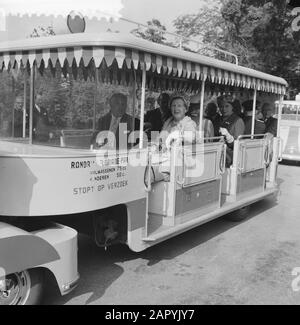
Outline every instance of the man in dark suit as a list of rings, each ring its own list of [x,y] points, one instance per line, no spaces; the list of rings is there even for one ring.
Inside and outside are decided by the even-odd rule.
[[[275,113],[275,108],[269,103],[265,103],[262,108],[262,112],[264,119],[266,127],[266,131],[265,133],[271,134],[275,137],[277,137],[277,127],[278,121],[277,119],[273,117]]]
[[[243,118],[245,125],[245,135],[251,135],[252,127],[253,107],[253,100],[246,100],[242,105],[244,109],[244,120]],[[257,100],[256,107],[256,114],[254,130],[254,134],[256,135],[260,135],[265,134],[266,128],[264,121],[260,118],[262,118],[261,114],[257,108],[260,104]]]
[[[157,100],[159,107],[146,113],[145,118],[145,130],[147,134],[149,139],[150,139],[150,135],[151,131],[161,132],[163,126],[167,119],[171,117],[171,112],[169,107],[170,97],[167,93],[162,93]]]
[[[14,105],[14,137],[17,138],[21,138],[23,135],[23,97],[20,95],[16,97]]]
[[[114,135],[115,139],[113,138],[116,149],[121,149],[130,148],[136,145],[139,142],[134,139],[129,135],[134,131],[138,131],[140,126],[140,121],[135,118],[133,122],[133,117],[126,113],[127,107],[127,97],[120,93],[115,93],[110,99],[109,103],[111,108],[110,113],[99,119],[97,127],[97,131],[94,135],[92,139],[92,143],[94,147],[100,147],[108,143],[112,145],[111,140],[112,140],[110,136]],[[110,134],[107,138],[104,131],[109,131]]]

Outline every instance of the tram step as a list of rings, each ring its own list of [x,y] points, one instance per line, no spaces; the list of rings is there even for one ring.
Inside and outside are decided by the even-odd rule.
[[[199,217],[193,219],[184,223],[170,227],[162,227],[158,229],[147,237],[141,239],[146,242],[156,242],[161,241],[182,233],[193,228],[227,214],[238,209],[252,204],[256,202],[264,199],[278,191],[276,187],[271,189],[266,189],[264,193],[260,193],[246,198],[243,198],[236,202],[232,203],[226,203],[219,209],[208,213]]]
[[[196,218],[184,223],[169,227],[164,226],[159,229],[154,233],[151,234],[147,237],[142,239],[143,241],[148,242],[156,242],[160,240],[169,238],[188,230],[205,223],[218,217],[218,215],[213,214],[215,213],[211,213],[200,217]]]

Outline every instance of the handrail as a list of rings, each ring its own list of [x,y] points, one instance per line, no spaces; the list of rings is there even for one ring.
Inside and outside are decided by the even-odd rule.
[[[264,160],[265,166],[268,167],[270,163],[270,151],[269,153],[270,149],[268,144],[266,145],[265,145]]]
[[[218,140],[222,142],[225,142],[224,137],[225,136],[221,136],[217,137],[210,137],[202,139],[205,141],[203,142],[207,141],[211,141]]]
[[[255,139],[259,139],[260,138],[265,139],[267,138],[267,134],[261,134],[257,135],[242,135],[237,138],[238,141],[242,140],[251,139],[251,140],[255,138]]]
[[[150,193],[152,191],[151,176],[152,160],[152,152],[151,148],[148,148],[148,166],[146,168],[145,173],[148,172],[147,177],[147,184],[145,184],[145,188],[146,192]]]
[[[151,26],[151,29],[155,30],[164,34],[167,35],[173,36],[178,38],[179,42],[179,49],[185,51],[187,51],[183,49],[183,42],[186,41],[195,43],[198,47],[195,53],[199,53],[200,50],[206,48],[214,51],[218,51],[226,55],[232,56],[235,60],[235,64],[239,66],[239,61],[237,55],[231,52],[212,46],[208,45],[204,45],[204,48],[202,42],[176,33],[169,32],[160,28],[155,26]],[[138,28],[143,27],[145,28],[149,28],[149,25],[143,24],[130,19],[117,16],[118,15],[109,14],[112,18],[136,25]],[[172,47],[170,45],[166,45],[170,47]]]
[[[201,49],[206,49],[206,48],[216,51],[218,51],[225,54],[226,55],[230,55],[234,57],[235,59],[235,64],[238,65],[239,65],[239,60],[237,55],[231,52],[224,50],[211,46],[204,45],[206,46],[201,48],[200,47],[198,48],[197,53],[199,53]],[[195,40],[190,40],[193,41],[198,42]]]
[[[278,143],[279,147],[279,151],[278,160],[279,163],[283,161],[283,139],[281,138],[279,138],[279,145]]]
[[[226,153],[227,147],[225,142],[224,142],[221,156],[220,163],[220,174],[223,175],[225,174],[226,170]],[[221,164],[222,162],[222,166]]]

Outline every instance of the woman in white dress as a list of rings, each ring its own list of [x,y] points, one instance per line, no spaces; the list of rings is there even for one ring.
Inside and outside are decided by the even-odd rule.
[[[157,140],[159,145],[161,154],[160,159],[159,165],[154,168],[154,177],[155,181],[166,180],[164,181],[169,181],[170,177],[170,151],[172,143],[179,141],[183,141],[184,144],[191,144],[196,142],[197,125],[190,117],[186,116],[189,106],[184,96],[179,95],[173,97],[170,102],[170,107],[172,115],[164,124],[163,128]]]

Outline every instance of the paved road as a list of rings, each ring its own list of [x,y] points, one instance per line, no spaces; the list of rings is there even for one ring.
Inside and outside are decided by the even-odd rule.
[[[251,206],[249,219],[243,223],[237,224],[221,219],[214,221],[138,254],[130,252],[127,247],[121,246],[110,248],[108,252],[96,248],[92,242],[85,238],[80,238],[79,267],[81,278],[80,284],[74,292],[62,298],[52,287],[48,287],[45,304],[203,304],[300,304],[300,292],[293,292],[291,284],[293,280],[292,271],[295,267],[300,267],[300,166],[291,166],[281,165],[279,170],[280,184],[280,192],[277,203],[269,199]]]

